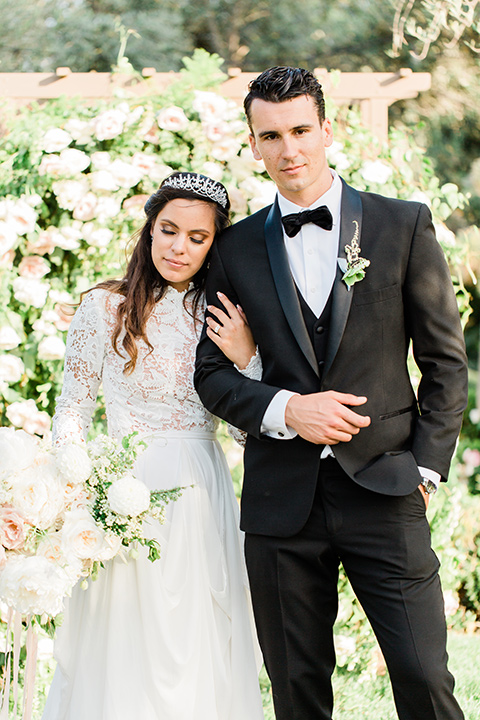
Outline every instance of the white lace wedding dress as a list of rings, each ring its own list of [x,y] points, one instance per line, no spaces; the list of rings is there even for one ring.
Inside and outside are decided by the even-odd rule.
[[[130,376],[122,373],[125,360],[116,354],[111,344],[115,310],[121,296],[97,289],[87,295],[74,317],[67,346],[64,387],[54,420],[54,435],[56,443],[86,436],[100,383],[103,382],[109,433],[118,438],[137,430],[149,446],[137,459],[136,472],[151,490],[192,485],[177,502],[168,505],[164,526],[151,520],[147,535],[157,537],[161,545],[161,559],[151,563],[141,547],[137,560],[111,560],[85,592],[77,584],[68,603],[54,648],[58,664],[42,720],[262,720],[263,714],[257,674],[260,659],[254,631],[237,514],[238,510],[225,457],[215,437],[216,420],[202,405],[193,387],[193,367],[197,340],[192,319],[183,307],[184,294],[170,288],[156,305],[146,327],[153,353],[141,341],[136,369]]]

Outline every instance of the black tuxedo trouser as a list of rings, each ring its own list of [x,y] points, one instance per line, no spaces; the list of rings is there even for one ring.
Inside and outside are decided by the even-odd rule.
[[[460,720],[464,717],[453,695],[454,680],[447,668],[446,633],[443,598],[438,575],[439,563],[431,547],[423,497],[419,489],[404,498],[378,494],[359,486],[348,477],[332,457],[322,461],[313,508],[306,525],[296,536],[285,538],[246,534],[246,556],[258,633],[272,687],[277,720],[331,720],[333,704],[331,677],[335,664],[332,630],[338,606],[337,585],[339,561],[343,563],[346,574],[372,625],[388,666],[398,715],[401,720]]]

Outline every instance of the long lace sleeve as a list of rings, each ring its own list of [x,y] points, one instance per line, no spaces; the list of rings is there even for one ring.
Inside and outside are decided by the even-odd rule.
[[[254,380],[261,380],[263,372],[262,362],[258,347],[257,345],[256,351],[250,360],[246,368],[242,369],[238,368],[235,364],[236,369],[244,376]],[[227,423],[227,429],[230,436],[240,445],[244,448],[246,441],[247,433]]]
[[[87,295],[79,307],[72,321],[68,334],[64,370],[64,382],[62,392],[56,403],[56,411],[53,421],[53,442],[58,445],[70,441],[82,441],[86,439],[92,416],[95,409],[98,390],[101,382],[105,350],[106,328],[105,291],[95,290]]]

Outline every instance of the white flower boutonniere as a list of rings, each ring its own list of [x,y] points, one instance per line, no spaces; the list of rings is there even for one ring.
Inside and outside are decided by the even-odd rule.
[[[347,265],[346,270],[341,278],[346,284],[349,291],[356,282],[362,281],[365,276],[365,270],[370,264],[370,260],[360,257],[361,248],[358,244],[359,234],[359,223],[354,219],[355,232],[350,245],[345,245],[345,252],[347,256]]]

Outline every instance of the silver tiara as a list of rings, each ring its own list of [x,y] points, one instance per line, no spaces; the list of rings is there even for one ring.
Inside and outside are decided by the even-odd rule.
[[[212,201],[216,202],[226,209],[228,202],[228,197],[225,188],[219,183],[207,177],[191,173],[193,174],[182,174],[168,178],[162,183],[162,187],[171,187],[177,189],[188,190],[205,197]]]

